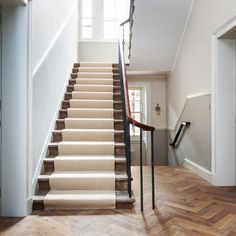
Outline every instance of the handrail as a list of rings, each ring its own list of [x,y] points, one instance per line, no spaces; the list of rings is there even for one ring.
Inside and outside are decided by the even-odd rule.
[[[141,202],[140,200],[141,206],[141,211],[143,211],[143,172],[142,143],[143,131],[151,131],[151,165],[152,187],[152,209],[156,208],[155,207],[155,192],[154,169],[154,135],[155,127],[142,123],[132,118],[131,114],[129,97],[127,76],[125,60],[124,55],[124,47],[125,43],[124,30],[124,26],[129,23],[133,22],[134,2],[135,1],[131,0],[130,14],[129,19],[120,24],[123,34],[123,38],[121,34],[119,41],[119,62],[120,76],[121,92],[122,98],[123,118],[125,135],[124,136],[125,140],[125,144],[126,150],[125,149],[126,157],[126,168],[128,179],[128,193],[131,198],[131,165],[130,142],[130,132],[129,130],[130,124],[136,127],[140,128],[140,184]],[[131,48],[131,33],[130,36],[130,40],[129,51]]]
[[[180,138],[182,137],[186,129],[187,128],[192,124],[189,122],[182,122],[181,125],[180,125],[178,130],[173,141],[174,142],[172,142],[168,144],[174,148],[177,148],[178,147]]]

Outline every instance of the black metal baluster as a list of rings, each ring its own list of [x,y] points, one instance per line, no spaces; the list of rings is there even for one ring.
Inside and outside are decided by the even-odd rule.
[[[141,210],[143,213],[143,162],[142,158],[143,160],[142,155],[142,128],[140,128],[140,196]]]
[[[154,171],[154,139],[153,134],[154,136],[154,131],[151,131],[151,166],[152,172],[151,170],[152,174],[151,172],[152,176],[152,209],[155,209],[155,186]]]
[[[132,194],[131,187],[131,161],[130,144],[130,127],[129,123],[127,119],[126,109],[125,98],[124,89],[124,85],[123,76],[124,78],[121,61],[121,56],[119,52],[119,56],[120,82],[121,91],[122,103],[122,112],[124,131],[125,150],[126,162],[126,170],[128,178],[128,192],[130,199]]]

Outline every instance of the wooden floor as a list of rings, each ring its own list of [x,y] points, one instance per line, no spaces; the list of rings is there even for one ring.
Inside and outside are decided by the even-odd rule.
[[[203,180],[184,168],[158,167],[155,169],[157,178],[156,185],[157,192],[156,196],[157,204],[157,209],[152,212],[151,205],[150,178],[150,170],[147,166],[144,171],[145,175],[145,190],[145,211],[141,215],[139,201],[139,172],[138,168],[133,168],[133,174],[134,180],[133,187],[136,199],[135,209],[131,210],[101,211],[58,212],[38,212],[31,216],[24,218],[0,218],[0,235],[11,235],[15,236],[40,235],[71,236],[69,235],[104,236],[121,236],[125,235],[129,236],[156,235],[192,235],[229,235],[231,236],[236,235],[236,188],[216,188],[211,186]]]

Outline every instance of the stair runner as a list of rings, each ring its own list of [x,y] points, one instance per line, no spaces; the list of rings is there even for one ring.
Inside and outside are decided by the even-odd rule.
[[[44,163],[44,173],[39,178],[39,191],[46,193],[43,197],[43,205],[44,209],[66,209],[70,210],[81,209],[113,209],[117,207],[117,193],[123,191],[127,196],[127,176],[125,171],[124,145],[123,140],[124,134],[122,129],[115,131],[115,124],[120,122],[120,127],[122,127],[122,121],[114,118],[118,115],[121,119],[121,100],[114,101],[115,94],[120,95],[118,87],[118,93],[114,93],[114,84],[119,85],[118,77],[115,81],[114,69],[112,64],[104,63],[81,63],[73,70],[72,79],[68,88],[65,97],[70,98],[62,102],[62,107],[59,118],[64,118],[57,121],[57,125],[58,129],[53,132],[53,143],[49,144],[49,154]],[[34,200],[37,204],[37,195]],[[118,108],[114,111],[114,105]],[[121,182],[117,183],[117,177]],[[54,165],[52,169],[50,163]],[[132,204],[130,198],[128,202]],[[116,157],[118,151],[119,157]],[[121,164],[119,169],[119,160]],[[59,126],[63,123],[62,127]]]

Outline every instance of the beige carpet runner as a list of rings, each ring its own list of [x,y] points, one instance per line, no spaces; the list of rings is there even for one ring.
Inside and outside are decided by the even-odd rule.
[[[55,159],[54,164],[55,172],[51,175],[49,180],[50,190],[44,199],[45,209],[112,209],[116,206],[115,183],[115,168],[114,145],[113,92],[113,79],[112,64],[81,63],[78,75],[70,103],[70,108],[67,108],[68,116],[65,120],[65,128],[62,132],[62,142],[58,143],[58,150],[59,154]]]

